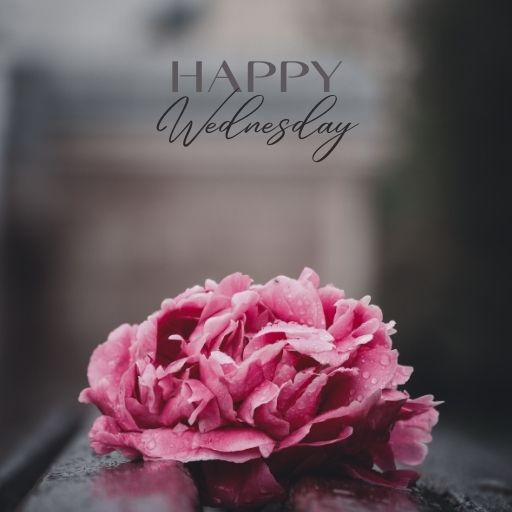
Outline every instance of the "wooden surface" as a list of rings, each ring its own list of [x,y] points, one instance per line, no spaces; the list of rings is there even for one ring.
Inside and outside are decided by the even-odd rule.
[[[395,491],[384,488],[346,480],[323,480],[307,478],[296,484],[286,503],[267,506],[264,512],[275,511],[319,512],[323,511],[356,512],[502,512],[512,511],[512,464],[505,449],[500,450],[484,448],[458,431],[438,428],[429,457],[422,469],[422,477],[415,488],[409,491]],[[182,512],[200,510],[195,489],[189,476],[171,463],[126,462],[124,458],[116,454],[100,457],[93,455],[89,447],[85,430],[81,430],[64,450],[39,483],[26,497],[17,509],[21,512]]]

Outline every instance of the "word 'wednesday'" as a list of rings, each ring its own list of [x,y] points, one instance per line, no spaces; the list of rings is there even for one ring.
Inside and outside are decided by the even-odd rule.
[[[166,109],[157,122],[156,128],[158,132],[168,132],[168,143],[173,143],[181,139],[183,146],[188,147],[202,134],[220,133],[228,140],[251,133],[261,133],[267,137],[266,145],[272,146],[284,139],[287,134],[294,134],[300,141],[316,135],[326,135],[327,139],[315,149],[311,159],[315,162],[320,162],[327,158],[340,143],[346,134],[359,123],[322,121],[325,115],[329,113],[337,103],[337,96],[332,94],[325,96],[319,101],[300,119],[293,120],[288,118],[284,118],[277,122],[251,121],[250,119],[264,104],[264,96],[260,94],[253,95],[242,103],[235,111],[224,120],[215,120],[226,105],[235,95],[237,91],[233,91],[213,112],[207,119],[197,124],[192,120],[183,119],[186,113],[190,100],[189,96],[182,96]]]
[[[195,78],[195,92],[203,92],[205,88],[205,81],[208,86],[206,90],[210,92],[217,82],[224,83],[228,82],[231,88],[236,91],[254,92],[256,80],[260,81],[275,75],[279,76],[280,92],[287,92],[290,80],[301,78],[311,72],[319,79],[323,92],[331,92],[331,79],[341,64],[339,60],[332,69],[325,69],[318,61],[314,60],[309,63],[295,60],[288,60],[282,61],[277,65],[271,62],[262,60],[254,60],[248,61],[245,71],[245,77],[237,76],[227,61],[223,60],[214,75],[207,76],[204,70],[203,61],[196,61],[194,73],[183,71],[178,61],[172,61],[172,92],[179,92],[182,79]]]

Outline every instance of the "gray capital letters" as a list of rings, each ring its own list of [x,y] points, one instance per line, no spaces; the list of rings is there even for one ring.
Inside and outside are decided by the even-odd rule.
[[[235,77],[226,61],[224,60],[218,70],[215,76],[210,85],[208,92],[210,92],[216,80],[220,78],[227,78],[229,81],[234,91],[240,91],[241,89]],[[225,77],[220,75],[221,71],[224,71]]]
[[[308,73],[309,69],[308,65],[306,63],[299,61],[281,61],[281,89],[280,87],[281,92],[287,92],[287,82],[288,78],[298,78],[303,76]],[[300,69],[301,69],[299,73],[295,75],[288,75],[288,64],[295,64],[299,65]]]
[[[311,61],[311,63],[316,70],[318,71],[322,78],[324,82],[324,92],[330,92],[330,80],[333,75],[341,64],[342,62],[343,61],[339,61],[333,70],[330,74],[327,74],[323,68],[319,63],[318,61]]]
[[[178,92],[179,90],[178,84],[180,75],[182,77],[196,77],[196,92],[202,92],[202,61],[196,61],[196,74],[179,74],[179,61],[172,61],[172,92]]]
[[[275,74],[276,67],[273,63],[266,61],[248,61],[248,92],[254,92],[254,82],[255,78],[265,78]],[[263,74],[256,75],[254,69],[256,64],[263,64],[267,66],[267,71]]]

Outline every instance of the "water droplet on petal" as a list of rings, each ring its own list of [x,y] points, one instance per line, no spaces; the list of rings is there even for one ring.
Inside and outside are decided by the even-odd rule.
[[[375,385],[377,382],[377,380],[374,376],[371,380],[371,383]]]
[[[362,374],[362,375],[364,379],[368,379],[370,375],[368,371],[364,371]]]
[[[389,357],[386,355],[382,355],[380,359],[380,364],[384,366],[390,365],[389,364]]]
[[[362,402],[363,398],[363,396],[361,395],[359,395],[356,397],[357,401]]]

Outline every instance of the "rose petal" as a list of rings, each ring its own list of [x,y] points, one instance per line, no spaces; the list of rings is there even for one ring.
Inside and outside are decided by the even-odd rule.
[[[414,400],[410,400],[405,403],[403,407],[406,419],[397,421],[391,433],[390,441],[390,445],[397,460],[405,464],[412,465],[417,465],[422,463],[428,452],[427,444],[432,440],[431,431],[437,422],[439,414],[433,407],[436,404],[429,395]]]
[[[275,316],[281,320],[289,322],[296,322],[319,328],[325,328],[325,319],[321,301],[315,288],[311,282],[307,280],[301,281],[291,279],[285,276],[279,276],[270,281],[261,289],[260,293],[264,304],[273,312]]]
[[[86,403],[94,403],[102,412],[112,414],[114,409],[119,385],[123,375],[127,370],[130,364],[130,356],[129,349],[135,338],[137,327],[123,324],[109,334],[107,341],[97,347],[92,354],[88,368],[87,374],[90,387],[80,392],[79,401]]]
[[[262,405],[272,401],[276,398],[279,392],[279,387],[270,381],[266,381],[254,390],[242,403],[239,409],[239,417],[248,424],[254,426],[254,413],[256,409]]]
[[[323,287],[318,290],[318,294],[322,304],[323,309],[326,322],[326,327],[328,328],[332,325],[336,311],[336,303],[345,297],[344,291],[337,288],[332,285],[328,285]]]
[[[313,288],[318,289],[320,284],[320,278],[316,272],[312,269],[308,267],[305,267],[301,273],[299,277],[299,281],[302,282],[308,282],[310,283],[315,287]]]
[[[284,418],[289,422],[292,429],[294,430],[300,426],[305,424],[311,421],[317,411],[319,404],[319,397],[329,378],[324,374],[320,374],[310,382],[303,392],[295,401],[291,407],[285,413]]]
[[[228,421],[235,421],[236,415],[233,406],[233,400],[228,388],[228,384],[225,378],[220,364],[213,359],[207,359],[203,356],[200,356],[199,363],[201,381],[206,385],[216,398],[222,416]]]
[[[275,368],[277,364],[277,359],[281,354],[284,346],[284,342],[279,342],[261,348],[254,352],[240,364],[238,368],[229,375],[229,379],[228,386],[230,394],[235,402],[240,401],[250,393],[266,379],[271,380],[275,372]]]
[[[350,389],[354,400],[361,401],[376,391],[386,388],[394,376],[396,371],[398,354],[396,350],[391,351],[382,347],[379,347],[359,353],[352,366],[359,369],[358,374],[353,377]]]

